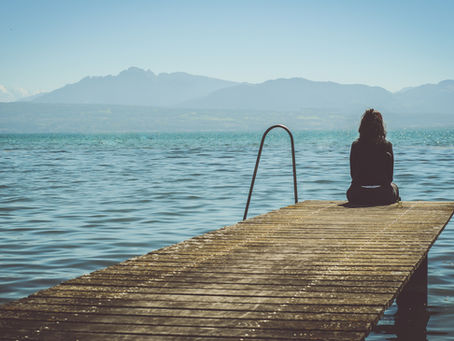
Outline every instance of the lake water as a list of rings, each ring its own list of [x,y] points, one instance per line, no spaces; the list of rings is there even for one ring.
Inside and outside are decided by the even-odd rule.
[[[177,134],[151,133],[146,134],[96,135],[0,135],[0,303],[26,296],[36,291],[80,275],[223,226],[232,224],[242,219],[261,133],[193,133]],[[392,131],[387,135],[394,145],[395,159],[395,181],[400,187],[402,200],[454,200],[454,129],[439,130],[408,130]],[[352,131],[308,131],[294,133],[300,201],[307,199],[324,199],[345,200],[345,191],[349,185],[349,146],[358,133]],[[427,326],[427,340],[454,340],[454,226],[451,221],[429,254],[429,307],[430,319]],[[248,217],[293,203],[290,144],[288,137],[282,129],[270,133],[265,146]],[[367,340],[397,340],[392,328],[396,309],[393,305]]]

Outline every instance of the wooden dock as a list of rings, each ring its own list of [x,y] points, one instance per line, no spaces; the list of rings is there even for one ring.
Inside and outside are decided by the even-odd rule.
[[[404,202],[388,206],[366,207],[350,207],[339,201],[304,201],[185,241],[63,283],[0,307],[0,334],[2,340],[257,340],[363,340],[378,321],[385,310],[401,292],[407,290],[410,278],[424,264],[428,251],[454,212],[454,202]]]

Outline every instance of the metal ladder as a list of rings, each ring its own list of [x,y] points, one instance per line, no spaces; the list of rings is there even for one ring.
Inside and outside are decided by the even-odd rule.
[[[266,135],[274,128],[281,128],[285,130],[289,134],[291,143],[292,155],[293,173],[294,189],[294,193],[295,205],[298,201],[298,200],[296,170],[295,153],[293,136],[289,128],[282,124],[278,124],[272,126],[267,129],[263,135],[257,157],[255,168],[253,174],[251,183],[248,197],[243,218],[243,220],[246,220],[249,206],[252,194],[254,184],[262,151]]]

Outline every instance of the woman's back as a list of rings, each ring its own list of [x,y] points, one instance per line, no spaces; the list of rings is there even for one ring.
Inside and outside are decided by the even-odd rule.
[[[350,166],[352,181],[355,185],[385,185],[391,183],[393,179],[393,155],[392,144],[388,141],[385,140],[378,143],[365,142],[361,140],[355,140],[351,146],[350,161]]]

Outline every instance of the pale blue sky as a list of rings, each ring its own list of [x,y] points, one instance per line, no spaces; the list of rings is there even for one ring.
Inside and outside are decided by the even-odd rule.
[[[314,80],[330,80],[342,83],[359,83],[380,86],[392,91],[397,91],[404,87],[437,82],[446,79],[454,79],[454,1],[447,0],[417,1],[245,1],[170,1],[100,1],[46,1],[0,0],[0,85],[12,88],[23,88],[33,92],[38,90],[47,91],[78,81],[85,76],[115,74],[131,66],[149,69],[156,73],[181,71],[236,81],[258,82],[281,77],[302,77]]]

